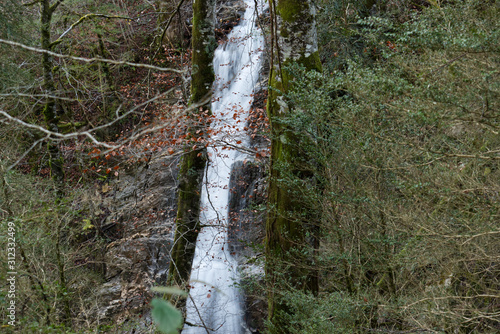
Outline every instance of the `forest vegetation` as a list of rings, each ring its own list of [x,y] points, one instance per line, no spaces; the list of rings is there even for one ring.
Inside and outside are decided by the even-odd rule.
[[[500,333],[500,78],[500,2],[496,0],[273,0],[268,13],[262,13],[259,20],[266,37],[269,78],[266,102],[254,109],[251,131],[273,145],[252,148],[256,163],[267,171],[267,199],[253,208],[267,224],[266,238],[253,246],[260,255],[251,260],[266,270],[266,277],[245,284],[245,292],[268,304],[269,319],[262,319],[262,333]],[[98,292],[106,280],[106,251],[135,220],[108,225],[111,210],[103,200],[117,181],[139,165],[146,169],[158,154],[180,159],[177,218],[180,226],[196,226],[199,196],[183,197],[181,193],[196,192],[206,159],[203,148],[212,144],[206,133],[212,120],[206,86],[214,80],[210,64],[216,40],[222,41],[231,25],[202,23],[200,36],[195,15],[221,1],[192,1],[94,0],[9,0],[0,2],[0,238],[2,246],[0,276],[0,305],[3,333],[154,333],[158,329],[137,324],[149,315],[152,292],[146,296],[144,315],[131,312],[119,320],[99,316],[102,295]],[[15,238],[16,302],[16,326],[8,325],[9,288],[9,238]],[[169,285],[184,287],[193,254],[178,253],[175,260],[185,267],[178,277],[170,267]],[[158,210],[143,218],[155,223],[163,213]],[[197,47],[202,58],[191,56]]]

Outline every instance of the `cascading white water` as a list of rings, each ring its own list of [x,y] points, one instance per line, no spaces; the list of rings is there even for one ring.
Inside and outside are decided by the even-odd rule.
[[[253,99],[254,91],[262,64],[264,40],[261,30],[256,25],[256,17],[255,0],[245,0],[247,7],[243,18],[228,36],[228,41],[217,48],[214,57],[215,79],[213,101],[211,107],[216,120],[211,126],[212,132],[212,140],[219,144],[208,148],[209,161],[205,173],[201,197],[201,207],[200,220],[202,225],[209,225],[201,229],[197,241],[191,276],[191,289],[187,304],[187,322],[196,326],[185,325],[183,334],[207,333],[207,328],[212,332],[224,334],[234,334],[245,333],[243,301],[238,288],[239,278],[236,261],[230,253],[228,245],[228,216],[229,182],[233,162],[244,159],[245,155],[229,147],[236,145],[248,145],[249,140],[244,130],[246,121]],[[258,0],[258,13],[262,13],[266,8],[266,0]]]

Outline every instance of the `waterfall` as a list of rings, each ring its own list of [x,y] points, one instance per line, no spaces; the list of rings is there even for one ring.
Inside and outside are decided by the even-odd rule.
[[[191,289],[187,304],[187,322],[196,326],[185,325],[183,334],[207,333],[205,326],[212,332],[224,334],[235,334],[248,332],[243,318],[244,314],[243,299],[238,288],[239,278],[236,259],[230,254],[228,244],[228,215],[229,183],[232,166],[234,162],[248,158],[230,146],[249,146],[249,139],[245,133],[246,121],[253,99],[254,88],[257,82],[262,63],[264,40],[261,30],[256,26],[255,3],[258,2],[258,14],[262,13],[266,8],[265,0],[244,0],[247,7],[243,18],[228,36],[228,40],[217,48],[214,55],[215,84],[211,108],[216,121],[211,124],[212,139],[216,144],[208,148],[209,161],[206,168],[201,197],[200,221],[203,227],[200,232],[197,241],[190,282]]]

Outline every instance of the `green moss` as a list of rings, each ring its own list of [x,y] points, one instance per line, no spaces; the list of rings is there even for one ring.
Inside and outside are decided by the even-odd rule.
[[[284,21],[288,22],[292,22],[294,23],[303,19],[304,12],[309,13],[309,1],[285,0],[278,0],[277,7],[278,12],[280,16]]]
[[[85,125],[87,123],[83,122],[59,122],[58,124],[58,128],[61,133],[66,134],[76,131],[76,129],[77,129]]]
[[[299,145],[307,145],[308,140],[300,137],[284,120],[289,116],[290,105],[285,105],[285,95],[293,89],[294,76],[286,68],[293,63],[294,59],[274,59],[276,67],[271,69],[270,77],[267,110],[271,123],[272,136],[270,177],[268,193],[269,211],[266,226],[266,272],[269,282],[269,317],[272,324],[271,329],[272,333],[282,333],[286,327],[281,323],[288,317],[282,316],[292,312],[279,296],[280,284],[317,294],[318,288],[317,274],[310,270],[309,262],[307,234],[310,229],[308,219],[314,215],[307,208],[303,208],[294,185],[288,183],[287,174],[297,179],[308,177],[296,163],[302,159]],[[304,45],[304,50],[294,50],[295,55],[302,53],[296,62],[309,70],[321,71],[321,65],[318,51],[306,56],[306,45],[314,45],[316,41],[288,39],[291,29],[296,29],[293,33],[293,37],[306,39],[315,35],[310,33],[310,29],[314,29],[314,18],[311,14],[309,1],[289,0],[277,0],[277,10],[285,25],[279,28],[280,36],[279,40],[290,45],[282,45],[278,47],[285,49],[295,48],[296,45]]]
[[[171,252],[171,261],[169,267],[169,271],[167,284],[170,286],[177,286],[183,289],[187,289],[187,284],[189,280],[195,250],[195,246],[199,230],[200,196],[204,170],[206,162],[202,155],[198,156],[201,151],[198,150],[190,152],[183,157],[180,170],[179,177],[178,207],[176,221],[176,230],[173,248]],[[185,306],[185,299],[174,297],[172,301],[182,310]]]
[[[214,0],[206,0],[202,1],[198,1],[193,4],[193,27],[192,46],[193,52],[192,59],[193,69],[196,65],[196,71],[192,74],[191,95],[191,102],[196,103],[200,101],[208,95],[211,89],[214,78],[213,65],[212,67],[213,56],[216,46],[215,36],[213,22],[207,18],[209,12],[214,5]]]
[[[317,51],[307,57],[303,56],[296,62],[300,64],[303,66],[308,70],[315,70],[319,72],[322,72],[322,66],[319,54],[319,51]]]

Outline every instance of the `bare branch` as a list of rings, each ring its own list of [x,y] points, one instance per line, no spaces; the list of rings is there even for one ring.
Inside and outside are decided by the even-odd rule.
[[[460,244],[463,245],[467,243],[476,238],[483,236],[488,236],[498,234],[500,234],[500,230],[495,230],[497,231],[489,231],[472,235],[468,234],[464,235],[460,234],[454,235],[447,235],[432,233],[425,234],[421,234],[421,236],[438,237],[440,237],[450,239],[459,239],[466,238],[468,239],[464,241]]]
[[[443,154],[444,156],[449,157],[455,157],[468,159],[472,159],[491,160],[500,160],[500,156],[493,156],[493,157],[481,155],[476,155],[458,154]],[[436,152],[436,153],[441,154],[440,152]],[[488,153],[490,152],[485,152]]]
[[[500,295],[478,294],[480,295],[468,296],[454,296],[434,297],[424,298],[414,302],[406,305],[401,308],[405,309],[410,308],[410,307],[422,302],[429,301],[442,300],[457,299],[461,299],[465,300],[465,299],[486,298],[492,298],[496,299],[500,298]]]
[[[80,24],[84,21],[95,17],[100,17],[110,19],[120,19],[133,20],[129,17],[119,16],[111,16],[103,14],[88,14],[83,16],[69,27],[58,39],[51,43],[52,46],[58,44],[62,41],[62,38],[66,35],[74,28]]]
[[[84,136],[88,137],[91,141],[100,146],[102,146],[110,149],[114,149],[120,147],[118,146],[111,145],[99,141],[88,131],[79,132],[75,133],[63,134],[56,132],[51,131],[44,128],[40,126],[25,122],[17,118],[11,116],[7,113],[1,110],[0,109],[0,114],[2,115],[10,121],[17,123],[27,128],[34,129],[40,131],[44,133],[49,137],[55,137],[61,139],[68,139],[80,136]],[[5,123],[9,123],[4,120],[0,120],[0,122]]]
[[[8,168],[11,169],[17,165],[26,155],[33,148],[41,141],[50,140],[58,141],[76,138],[83,136],[87,137],[91,142],[98,146],[106,148],[106,151],[101,153],[104,154],[120,148],[131,142],[132,142],[147,134],[152,133],[165,128],[168,125],[162,124],[155,126],[141,129],[141,130],[129,136],[123,140],[113,144],[108,143],[97,140],[92,133],[98,130],[108,127],[125,118],[137,110],[152,102],[153,102],[170,93],[174,88],[170,89],[170,90],[156,96],[136,106],[125,113],[119,115],[120,106],[116,112],[116,118],[106,124],[84,131],[74,132],[66,134],[55,132],[38,125],[25,122],[24,121],[12,116],[4,111],[0,110],[0,114],[6,118],[4,119],[0,119],[0,123],[8,123],[13,122],[27,128],[37,130],[47,135],[33,144],[24,155]],[[196,110],[209,102],[211,98],[211,93],[207,97],[198,103],[190,105],[185,111]],[[184,154],[184,152],[179,152],[175,154],[170,154],[175,156]]]
[[[105,63],[116,65],[126,65],[141,68],[145,68],[158,71],[167,72],[171,72],[175,73],[182,74],[186,72],[185,70],[179,70],[172,68],[167,68],[150,65],[147,64],[135,63],[124,61],[117,61],[108,59],[98,58],[88,58],[72,56],[61,54],[54,52],[35,47],[32,47],[16,42],[0,39],[0,43],[16,47],[43,54],[47,54],[51,56],[63,59],[69,59],[79,61],[86,63],[100,62]]]
[[[17,160],[17,161],[7,168],[7,172],[8,171],[12,169],[18,164],[19,164],[22,159],[34,148],[39,144],[44,141],[48,139],[50,136],[48,135],[38,140],[31,145],[30,148],[23,153]]]
[[[145,135],[165,128],[165,125],[157,125],[159,126],[155,126],[144,129],[128,137],[125,141],[121,142],[119,146],[118,147],[122,146],[127,143],[131,142]],[[205,105],[210,101],[211,97],[209,95],[208,97],[204,99],[198,103],[190,105],[185,111],[187,112],[191,110],[196,110],[201,107]],[[93,131],[100,128],[100,127],[93,129],[92,131]],[[113,123],[119,120],[115,119]],[[157,98],[158,97],[151,99],[153,100]],[[109,123],[104,126],[108,126]]]
[[[29,3],[22,4],[22,6],[28,7],[36,4],[42,1],[40,0],[35,0]]]
[[[127,112],[119,116],[119,110],[121,106],[116,110],[117,117],[113,120],[103,125],[99,126],[87,131],[79,132],[75,132],[67,134],[63,134],[56,132],[51,131],[47,129],[37,125],[25,122],[17,118],[13,117],[9,114],[1,110],[0,109],[0,114],[4,116],[9,120],[17,123],[29,128],[38,130],[46,134],[50,137],[61,140],[73,138],[81,136],[86,136],[93,142],[99,146],[102,146],[110,150],[117,149],[125,143],[135,139],[141,135],[130,137],[124,142],[119,145],[111,145],[99,141],[90,133],[107,127],[108,127],[121,120],[125,118],[132,113],[143,106],[156,100],[169,93],[173,88],[172,89],[162,94],[158,95],[153,98],[146,101],[138,105],[131,109]],[[3,120],[0,120],[0,122],[7,123]],[[193,106],[193,108],[197,108],[199,106]],[[149,133],[150,131],[143,133]]]
[[[158,47],[152,58],[153,59],[155,59],[161,48],[163,40],[167,30],[170,25],[172,20],[176,13],[178,13],[184,1],[185,0],[180,0],[176,8],[171,15],[168,20],[164,28],[160,38],[158,41]]]
[[[447,66],[451,65],[454,62],[468,55],[466,54],[468,53],[464,53],[454,58],[442,65],[432,70],[429,74],[429,75],[440,71]]]
[[[205,323],[193,298],[192,297],[190,293],[189,296],[189,297],[193,305],[194,306],[197,313],[203,326],[207,333],[208,334],[210,334],[209,328]],[[191,325],[192,327],[192,324],[188,324]]]
[[[247,155],[255,156],[260,151],[250,148],[246,147],[242,145],[237,145],[224,140],[218,140],[214,143],[219,145],[215,145],[213,146],[230,147],[242,153],[249,154]]]
[[[47,98],[53,99],[66,101],[71,102],[77,102],[80,100],[76,99],[63,97],[54,95],[46,94],[35,94],[15,93],[16,94],[11,93],[9,94],[0,94],[0,97],[21,97],[38,98],[42,98],[49,99]]]
[[[57,8],[64,0],[59,0],[51,6],[49,10],[51,15],[53,13],[54,13]]]

